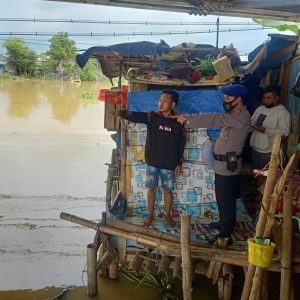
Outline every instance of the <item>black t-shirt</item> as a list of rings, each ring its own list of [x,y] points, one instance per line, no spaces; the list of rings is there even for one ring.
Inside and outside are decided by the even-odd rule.
[[[147,134],[145,150],[145,160],[148,165],[163,169],[175,170],[176,166],[182,164],[185,141],[185,137],[183,132],[184,128],[176,119],[168,118],[159,113],[153,112],[143,113],[145,112],[139,112],[121,111],[120,116],[129,121],[135,123],[143,123],[147,125]]]

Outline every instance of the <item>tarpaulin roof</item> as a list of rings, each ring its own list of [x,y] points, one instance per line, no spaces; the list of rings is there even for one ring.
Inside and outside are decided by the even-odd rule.
[[[115,53],[115,55],[120,57],[124,56],[131,57],[129,56],[138,57],[143,57],[147,56],[160,55],[164,53],[169,53],[170,49],[169,45],[162,41],[159,43],[155,43],[147,41],[140,41],[142,42],[122,43],[109,46],[100,46],[92,47],[83,53],[76,56],[76,60],[80,67],[84,67],[90,57],[95,57],[100,58],[106,55]]]
[[[172,65],[177,64],[181,66],[188,64],[188,61],[195,61],[195,59],[200,59],[210,55],[216,57],[220,51],[215,47],[211,45],[203,44],[183,43],[177,46],[171,47],[162,40],[158,43],[155,43],[147,41],[136,42],[116,44],[115,45],[94,47],[90,48],[83,53],[76,56],[76,60],[80,67],[84,67],[90,57],[95,57],[99,62],[101,67],[102,73],[109,78],[113,78],[120,75],[120,70],[123,75],[126,74],[129,68],[139,68],[145,71],[155,69],[163,68]]]
[[[259,46],[248,55],[248,60],[250,64],[253,61],[259,52],[263,47],[266,47],[266,51],[256,70],[258,76],[263,77],[268,70],[276,69],[276,68],[280,67],[281,63],[287,61],[293,57],[295,52],[298,38],[297,36],[284,35],[276,34],[269,34],[270,40],[263,44]]]

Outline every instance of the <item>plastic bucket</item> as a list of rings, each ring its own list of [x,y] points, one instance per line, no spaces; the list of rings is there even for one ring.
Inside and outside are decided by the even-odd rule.
[[[276,244],[272,243],[269,245],[263,245],[255,243],[253,238],[251,238],[247,240],[248,244],[248,262],[254,265],[259,267],[266,268],[270,266],[272,260],[273,252],[276,246]]]

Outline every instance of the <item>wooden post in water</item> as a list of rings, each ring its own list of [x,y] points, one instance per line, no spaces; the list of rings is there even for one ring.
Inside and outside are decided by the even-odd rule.
[[[91,243],[87,245],[87,294],[90,296],[95,296],[98,294],[97,277],[96,260],[97,262],[97,246],[95,243]]]
[[[190,223],[191,219],[189,215],[181,215],[181,236],[180,238],[181,242],[182,262],[182,280],[183,296],[184,300],[192,300],[192,265],[191,261],[190,244],[190,229],[191,231]]]
[[[116,255],[115,255],[114,259],[113,259],[108,268],[108,272],[109,278],[114,280],[118,278],[119,276],[118,265],[118,261]]]
[[[281,271],[280,300],[290,300],[291,282],[292,282],[291,277],[291,272],[292,250],[292,201],[293,195],[291,186],[289,185],[287,189],[283,195],[283,212],[282,235],[282,245],[285,245],[282,248]]]

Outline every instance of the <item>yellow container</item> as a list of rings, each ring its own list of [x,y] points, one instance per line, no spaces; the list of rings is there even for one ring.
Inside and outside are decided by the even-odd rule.
[[[272,243],[269,245],[262,245],[255,243],[253,238],[251,238],[247,240],[248,244],[248,262],[252,264],[259,267],[266,268],[270,266],[272,260],[273,252],[276,246],[276,244]]]

